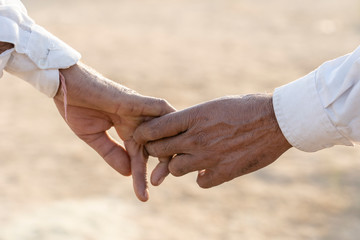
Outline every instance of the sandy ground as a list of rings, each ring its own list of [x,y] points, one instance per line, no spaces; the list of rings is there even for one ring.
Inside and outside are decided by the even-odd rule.
[[[52,102],[21,80],[5,75],[0,90],[0,240],[113,240],[117,239],[132,240],[192,239],[227,240],[239,239],[266,240],[271,239],[356,240],[360,233],[360,161],[360,148],[338,147],[311,154],[292,149],[268,168],[205,191],[196,186],[194,173],[181,178],[170,177],[162,186],[150,188],[151,200],[147,203],[140,203],[132,192],[131,179],[118,175],[94,152],[74,136],[60,117]],[[179,109],[224,95],[257,92],[271,92],[276,87],[296,79],[309,72],[325,61],[352,51],[359,44],[360,30],[359,16],[360,2],[356,0],[270,0],[116,0],[88,1],[24,0],[31,16],[39,23],[81,52],[84,61],[108,77],[145,94],[166,98]],[[151,160],[150,169],[154,166],[155,160]]]

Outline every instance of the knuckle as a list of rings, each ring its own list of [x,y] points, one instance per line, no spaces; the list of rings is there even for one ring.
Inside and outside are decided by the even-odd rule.
[[[174,160],[170,162],[169,166],[169,170],[172,175],[176,177],[179,177],[184,175],[185,174],[185,170],[182,166],[178,166],[179,164],[175,163],[178,161],[174,161]]]
[[[141,126],[137,128],[134,133],[133,137],[136,142],[140,144],[145,144],[147,141],[147,137],[146,137],[147,135],[145,134],[146,128],[145,128],[142,126]]]
[[[202,148],[207,146],[207,134],[203,132],[201,132],[197,133],[197,134],[193,136],[193,144],[198,147],[201,147]]]
[[[154,157],[158,157],[158,153],[157,148],[155,143],[150,142],[146,144],[145,145],[145,149],[148,153],[149,155]]]
[[[156,142],[148,142],[145,146],[146,151],[152,156],[157,157],[164,157],[168,156],[168,152],[171,152],[171,145],[166,141],[160,141]]]
[[[156,98],[151,101],[151,105],[150,103],[148,104],[152,106],[151,107],[157,106],[156,107],[158,110],[157,116],[161,116],[170,112],[173,111],[172,108],[168,102],[164,99],[160,98]]]
[[[163,119],[159,120],[157,119],[153,119],[151,122],[151,126],[149,126],[148,131],[149,137],[154,140],[155,140],[161,136],[161,130],[162,130],[164,125],[164,121]]]
[[[174,111],[174,109],[168,101],[164,99],[160,98],[159,100],[159,104],[162,108],[163,109],[167,112],[164,113],[167,113],[171,111]]]
[[[156,140],[155,137],[156,139],[156,134],[157,128],[152,126],[150,124],[146,126],[145,127],[142,134],[143,134],[144,137],[147,142],[149,141]]]
[[[159,105],[163,107],[165,107],[169,105],[167,101],[164,99],[160,98],[157,100]]]
[[[135,133],[134,136],[136,140],[143,144],[150,141],[156,140],[158,125],[160,125],[156,122],[145,122],[137,128]]]
[[[139,127],[136,129],[137,136],[141,137],[143,142],[147,142],[157,140],[159,139],[159,135],[161,134],[160,129],[161,131],[162,122],[156,119],[154,119],[152,120],[144,123]]]
[[[166,153],[170,152],[171,148],[171,146],[169,142],[168,141],[164,141],[161,145],[161,149],[160,150],[161,152],[166,154]]]

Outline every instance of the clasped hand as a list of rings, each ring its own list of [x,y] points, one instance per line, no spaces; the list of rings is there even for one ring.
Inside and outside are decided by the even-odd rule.
[[[169,173],[175,176],[181,176],[193,171],[198,171],[197,181],[200,187],[206,188],[215,186],[266,166],[274,161],[291,146],[284,137],[277,123],[273,108],[271,95],[258,95],[236,96],[217,99],[176,112],[165,100],[143,96],[121,85],[107,79],[82,64],[78,64],[66,70],[60,70],[66,79],[67,99],[67,123],[74,133],[96,151],[110,166],[123,175],[132,175],[135,194],[142,201],[147,201],[149,196],[146,178],[148,154],[159,158],[159,163],[153,171],[151,177],[151,183],[156,186],[160,184]],[[61,115],[65,117],[64,95],[60,89],[54,100]],[[124,142],[125,148],[109,136],[106,131],[113,127]]]

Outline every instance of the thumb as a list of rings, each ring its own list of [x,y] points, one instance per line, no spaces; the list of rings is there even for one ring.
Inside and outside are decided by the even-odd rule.
[[[158,98],[140,95],[136,94],[132,94],[131,97],[128,97],[124,99],[122,106],[124,107],[123,112],[125,110],[127,114],[132,115],[138,115],[152,117],[158,117],[171,112],[174,112],[176,109],[169,104],[166,100]],[[122,112],[117,114],[122,115]]]
[[[97,152],[111,167],[121,174],[126,176],[130,176],[130,160],[128,155],[124,148],[120,145],[105,132],[99,132],[101,133],[86,135],[78,135],[80,139],[81,139]]]

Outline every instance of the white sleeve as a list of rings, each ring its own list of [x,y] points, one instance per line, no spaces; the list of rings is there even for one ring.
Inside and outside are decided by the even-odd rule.
[[[0,79],[3,75],[3,71],[7,64],[9,59],[10,59],[11,55],[14,50],[15,49],[11,49],[7,50],[0,54]]]
[[[273,100],[274,108],[277,120],[284,135],[291,145],[303,151],[312,152],[336,145],[351,145],[360,143],[360,46],[354,52],[322,64],[319,68],[307,75],[295,81],[276,89],[274,93]]]
[[[77,63],[81,57],[79,53],[35,23],[27,14],[26,10],[22,3],[18,0],[0,0],[0,42],[6,42],[13,43],[15,47],[10,56],[5,52],[0,55],[0,77],[2,74],[3,69],[23,79],[31,84],[39,90],[52,98],[56,94],[59,84],[59,74],[58,69],[62,69],[67,68]]]

